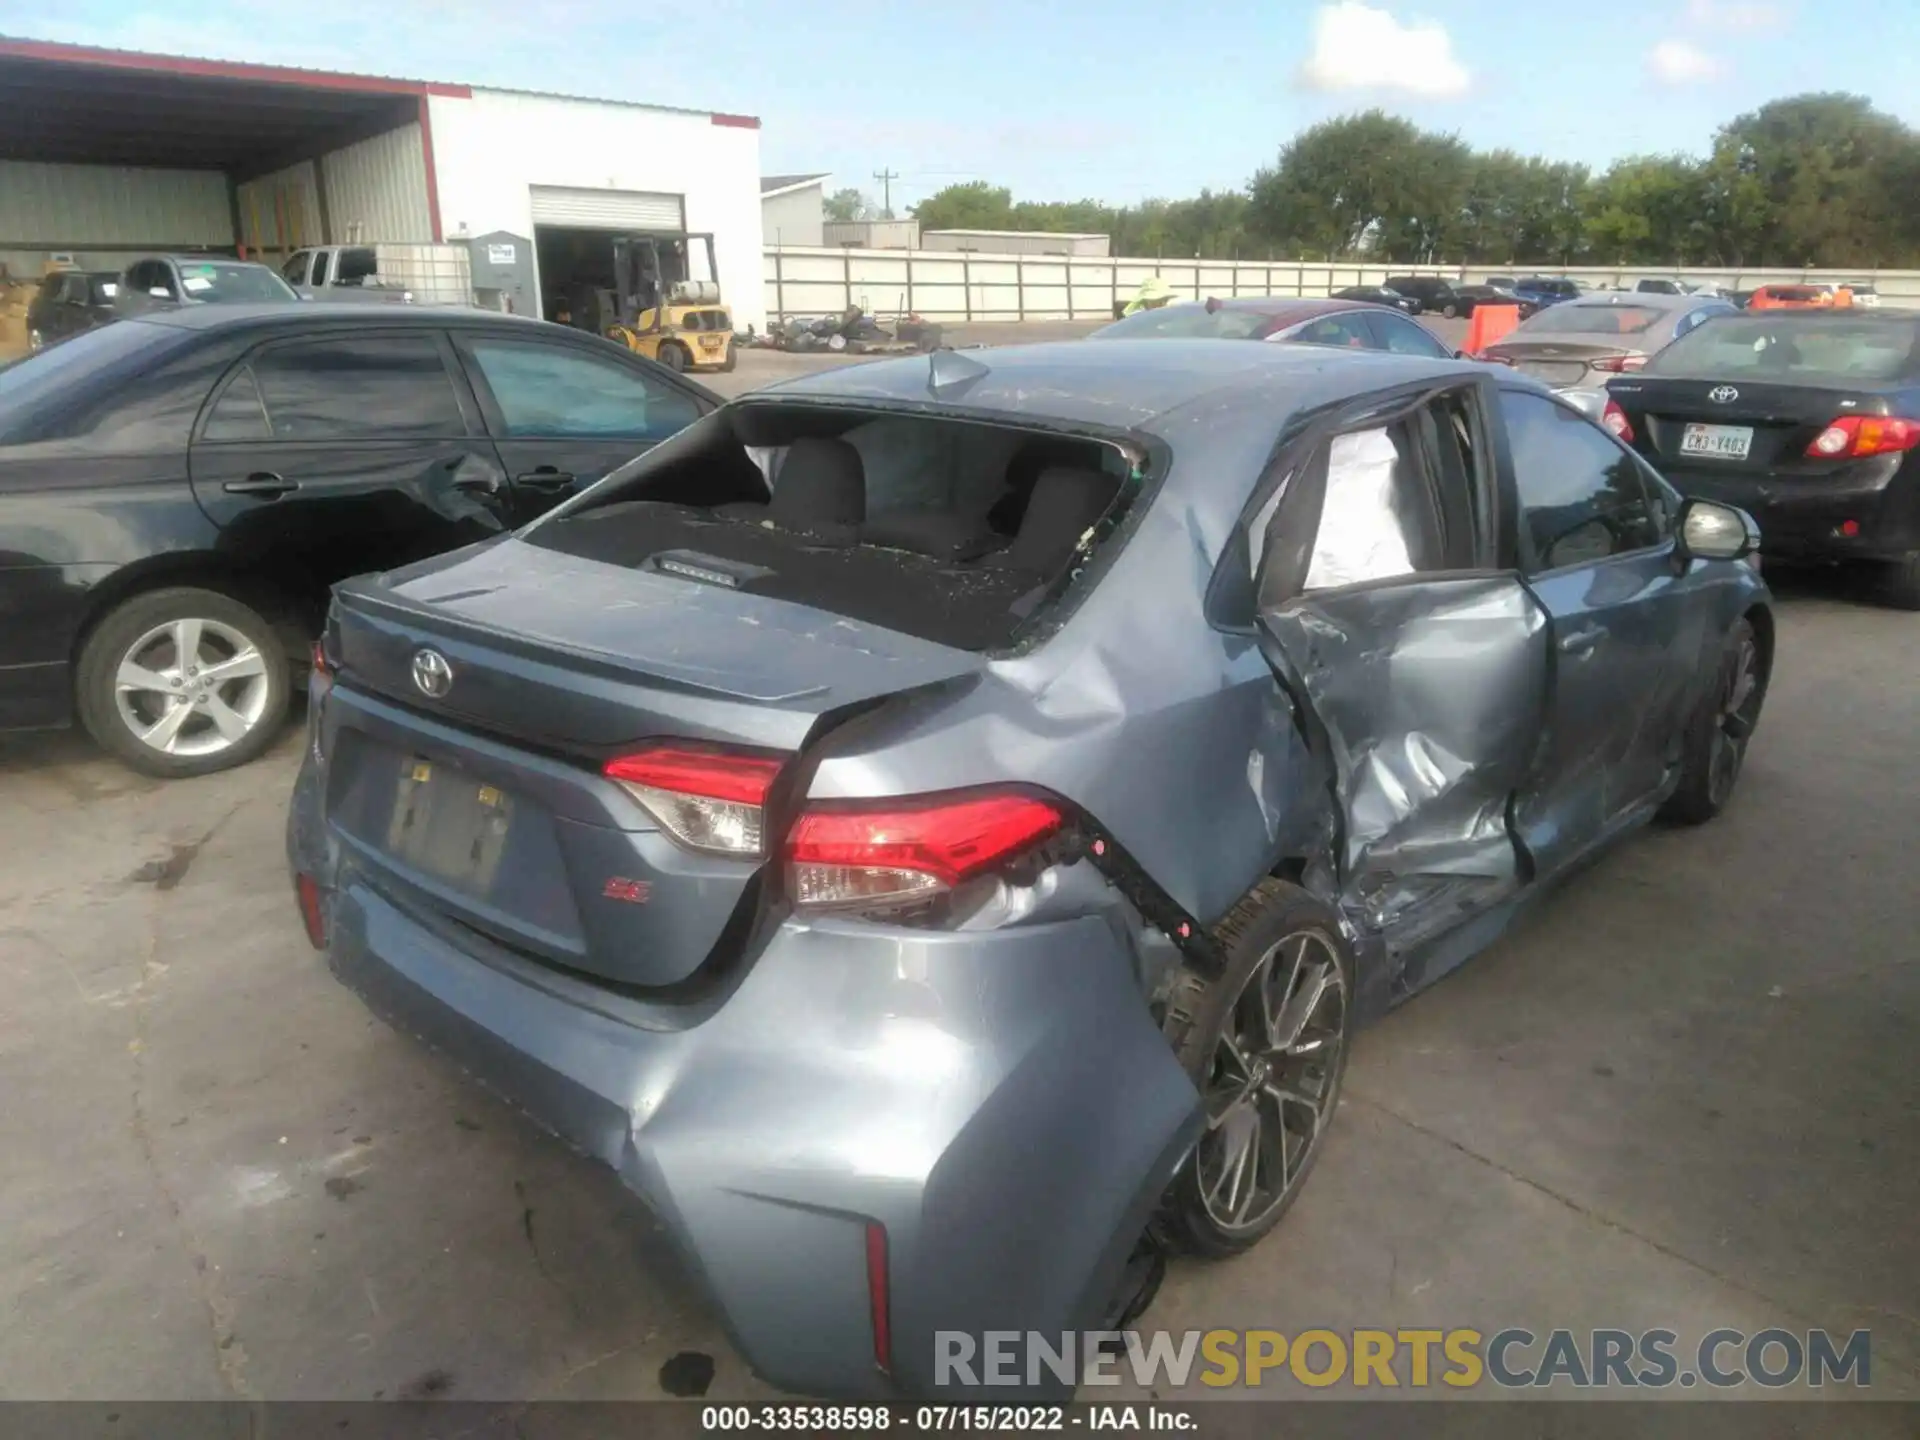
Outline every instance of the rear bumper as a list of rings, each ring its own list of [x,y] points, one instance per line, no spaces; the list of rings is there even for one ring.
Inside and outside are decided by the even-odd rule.
[[[1681,493],[1737,506],[1752,515],[1761,529],[1763,554],[1784,559],[1859,560],[1897,559],[1920,548],[1920,483],[1911,464],[1891,456],[1882,462],[1860,462],[1848,473],[1820,476],[1731,476],[1697,468],[1669,467],[1662,472]]]
[[[1128,1253],[1201,1124],[1198,1096],[1147,1013],[1125,938],[1100,916],[968,935],[853,925],[782,925],[729,995],[693,1012],[624,997],[530,962],[395,904],[330,843],[319,808],[321,765],[309,755],[289,821],[290,860],[326,889],[331,968],[377,1012],[432,1043],[550,1129],[615,1170],[661,1222],[707,1288],[744,1359],[770,1383],[814,1395],[880,1398],[938,1393],[934,1332],[1097,1329]],[[869,1221],[886,1229],[892,1371],[877,1368],[865,1246]]]

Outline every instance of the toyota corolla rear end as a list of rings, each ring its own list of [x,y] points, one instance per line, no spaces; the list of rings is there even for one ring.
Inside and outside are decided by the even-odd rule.
[[[1920,323],[1887,313],[1853,314],[1843,311],[1738,314],[1715,319],[1678,339],[1637,373],[1610,380],[1603,424],[1653,461],[1681,492],[1740,506],[1756,517],[1769,555],[1820,560],[1901,560],[1920,547]]]
[[[305,924],[339,976],[400,1027],[421,1035],[567,1140],[616,1169],[677,1240],[753,1369],[777,1385],[811,1394],[879,1397],[932,1391],[936,1331],[1098,1329],[1147,1218],[1198,1127],[1198,1099],[1143,1002],[1138,918],[1090,865],[1085,822],[1054,796],[1014,784],[823,803],[808,797],[813,765],[848,726],[870,737],[896,707],[937,707],[982,679],[980,654],[725,588],[508,542],[338,591],[315,682],[309,746],[290,822],[290,854]]]

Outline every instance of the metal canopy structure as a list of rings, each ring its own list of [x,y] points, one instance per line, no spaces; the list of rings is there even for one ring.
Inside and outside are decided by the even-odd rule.
[[[287,165],[426,118],[427,95],[469,96],[469,87],[291,68],[161,56],[0,37],[0,159],[57,163],[224,171],[237,184]]]

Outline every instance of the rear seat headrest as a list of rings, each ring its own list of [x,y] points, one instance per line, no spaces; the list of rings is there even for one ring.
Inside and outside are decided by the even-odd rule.
[[[802,529],[820,525],[859,525],[866,514],[864,469],[859,452],[842,438],[804,437],[793,441],[776,475],[769,510],[770,519],[785,527]]]
[[[1099,471],[1065,467],[1050,467],[1040,474],[1011,547],[990,562],[1050,575],[1063,564],[1083,534],[1102,516],[1118,491],[1118,479]]]

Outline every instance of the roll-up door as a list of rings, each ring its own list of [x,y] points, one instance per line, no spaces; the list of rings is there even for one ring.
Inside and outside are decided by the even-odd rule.
[[[647,231],[685,231],[684,204],[682,195],[602,189],[533,186],[532,191],[532,218],[536,225]]]

